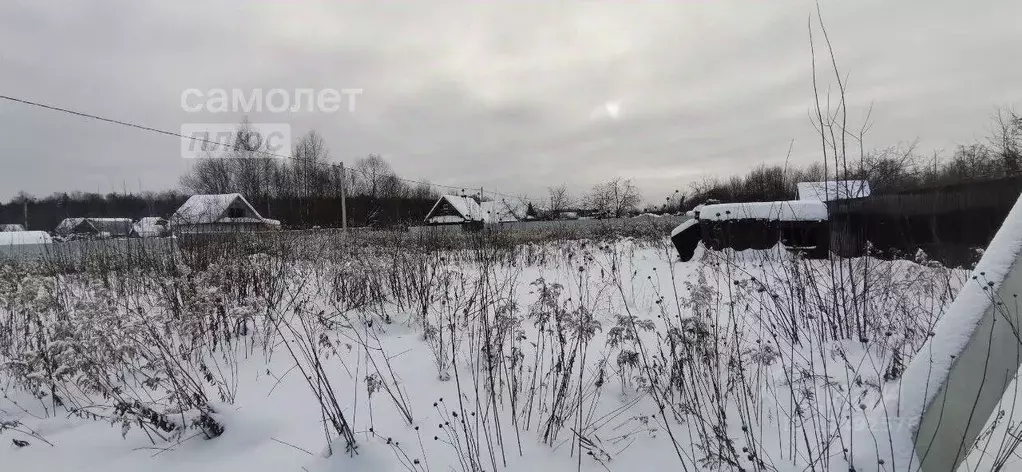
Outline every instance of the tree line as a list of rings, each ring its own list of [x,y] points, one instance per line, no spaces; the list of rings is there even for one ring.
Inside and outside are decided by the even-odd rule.
[[[959,145],[948,155],[937,152],[927,155],[918,152],[916,143],[902,144],[869,151],[861,151],[859,156],[849,157],[840,169],[828,168],[820,161],[804,166],[761,165],[742,175],[737,175],[724,179],[708,178],[692,184],[688,197],[684,199],[686,209],[713,200],[724,202],[743,202],[788,200],[796,198],[796,183],[837,179],[848,180],[867,180],[873,194],[920,189],[1022,176],[1022,116],[1012,110],[1000,109],[994,116],[991,134],[985,141]]]
[[[329,161],[329,150],[321,136],[315,131],[308,132],[294,143],[291,158],[270,157],[261,146],[250,146],[251,126],[246,119],[237,127],[235,145],[207,150],[179,180],[182,191],[148,192],[139,194],[64,192],[37,199],[23,192],[6,204],[0,204],[0,223],[28,223],[30,229],[51,230],[66,217],[123,217],[135,219],[147,216],[169,217],[191,194],[241,193],[262,216],[280,220],[286,227],[297,228],[322,227],[340,227],[342,222],[342,189],[346,196],[348,226],[389,227],[419,223],[440,196],[428,183],[410,184],[400,178],[382,157],[373,154],[357,160],[343,172],[340,166]]]
[[[59,192],[39,199],[22,191],[6,204],[0,204],[0,224],[9,223],[21,224],[32,230],[51,231],[64,219],[70,217],[120,217],[136,219],[148,216],[170,216],[189,196],[178,191],[154,192],[144,192],[137,194],[112,193],[104,194],[75,191],[75,192]]]
[[[389,164],[380,155],[371,155],[357,160],[346,169],[330,161],[330,152],[322,137],[314,130],[296,139],[290,159],[267,157],[263,149],[247,145],[251,126],[246,120],[240,124],[236,133],[236,146],[212,150],[196,161],[192,168],[180,178],[181,187],[189,193],[201,194],[241,193],[266,217],[277,219],[291,227],[340,227],[342,218],[341,194],[346,195],[348,224],[352,226],[392,226],[418,223],[440,196],[428,183],[409,184],[398,176]]]
[[[349,226],[389,227],[419,224],[441,195],[428,183],[413,183],[399,177],[386,160],[376,154],[363,157],[344,170],[330,160],[330,152],[322,137],[314,130],[297,139],[289,159],[267,158],[263,150],[245,145],[251,125],[245,120],[238,126],[236,146],[210,151],[180,178],[181,190],[133,194],[117,193],[58,192],[40,199],[22,192],[0,208],[0,223],[26,223],[30,229],[51,230],[66,217],[123,217],[135,219],[147,216],[168,217],[192,194],[242,193],[263,216],[280,220],[287,228],[337,227],[341,226],[341,192],[345,191]],[[796,182],[836,179],[868,180],[874,194],[1022,176],[1022,117],[1013,111],[1001,109],[994,115],[992,131],[985,141],[959,145],[948,155],[918,153],[915,142],[864,152],[835,171],[819,161],[805,166],[761,165],[744,174],[723,179],[709,178],[693,183],[686,195],[679,190],[641,207],[641,211],[676,213],[709,201],[735,202],[787,200],[796,198]],[[546,198],[528,206],[539,218],[555,218],[566,211],[601,217],[623,217],[638,213],[644,200],[641,192],[631,179],[613,178],[576,197],[570,194],[565,184],[549,187]]]

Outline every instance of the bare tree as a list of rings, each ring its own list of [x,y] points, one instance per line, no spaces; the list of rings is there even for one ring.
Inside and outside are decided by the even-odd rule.
[[[994,127],[989,139],[990,144],[1000,161],[1002,172],[1007,176],[1013,176],[1022,172],[1022,117],[1009,108],[999,108],[994,116]]]
[[[615,217],[621,217],[632,211],[636,210],[642,198],[640,193],[630,179],[616,178],[606,183],[596,185],[586,198],[587,204],[598,213]]]
[[[180,181],[181,186],[190,192],[197,194],[213,194],[228,193],[233,191],[232,170],[229,162],[213,155],[195,160],[193,167],[187,172],[181,176]]]
[[[326,162],[329,157],[329,151],[323,139],[316,131],[312,130],[297,140],[294,146],[291,168],[294,184],[293,193],[302,198],[308,198],[322,196],[327,193],[325,188],[329,177]]]
[[[401,194],[401,183],[390,165],[379,155],[371,154],[365,158],[360,159],[354,164],[353,172],[358,191],[372,198],[377,198]]]
[[[572,204],[573,200],[568,192],[566,184],[562,184],[558,186],[548,187],[549,199],[549,211],[555,214],[561,211],[567,210]]]
[[[919,179],[917,170],[919,160],[915,153],[917,142],[906,145],[896,145],[866,153],[861,160],[861,167],[851,177],[868,181],[873,191],[883,191],[903,189],[916,186]]]
[[[250,200],[263,200],[271,194],[270,181],[270,174],[276,163],[267,156],[266,144],[259,133],[253,129],[248,117],[244,117],[236,129],[233,147],[222,152],[219,157],[225,159],[232,175],[231,183],[234,191],[243,194]]]
[[[430,200],[439,198],[439,197],[428,182],[423,182],[409,189],[408,194],[409,197],[415,199]]]

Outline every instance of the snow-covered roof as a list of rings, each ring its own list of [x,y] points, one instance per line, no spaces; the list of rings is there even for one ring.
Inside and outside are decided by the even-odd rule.
[[[129,234],[132,226],[132,221],[128,218],[105,218],[83,217],[73,217],[71,218],[66,218],[58,224],[54,231],[58,234],[66,236],[75,232],[100,233],[108,233],[113,236],[125,236]]]
[[[689,219],[683,222],[672,230],[670,234],[672,238],[678,234],[692,226],[698,224],[698,220],[693,218],[694,219]]]
[[[488,223],[509,222],[514,222],[525,218],[526,210],[519,204],[514,203],[504,199],[499,200],[487,201],[479,204],[483,220]]]
[[[18,224],[0,224],[0,232],[16,232],[25,231],[25,229],[22,225]]]
[[[43,231],[19,231],[15,232],[0,232],[0,246],[22,245],[31,244],[45,244],[52,243],[52,239],[49,234]]]
[[[699,220],[726,220],[749,219],[787,221],[824,221],[828,219],[826,204],[820,201],[800,200],[791,201],[732,203],[706,205],[699,209]]]
[[[434,224],[457,223],[472,221],[481,221],[485,223],[510,222],[518,221],[525,217],[525,208],[520,202],[514,202],[503,199],[478,203],[473,197],[450,195],[442,195],[426,217],[426,222]],[[446,202],[458,215],[434,215],[437,209]]]
[[[114,236],[124,236],[129,234],[132,226],[132,220],[129,218],[86,218],[99,232],[108,233]]]
[[[134,224],[141,227],[146,227],[157,226],[161,224],[161,222],[165,223],[167,221],[163,218],[159,217],[142,217]]]
[[[152,237],[161,236],[166,230],[167,221],[163,218],[159,217],[143,217],[133,224],[132,231],[137,235],[143,237]]]
[[[66,218],[60,222],[54,231],[58,234],[65,235],[69,234],[80,225],[87,222],[87,218],[77,217],[73,217],[71,218]],[[92,229],[98,232],[98,229],[88,224]]]
[[[190,224],[229,223],[261,223],[274,224],[269,220],[262,217],[241,194],[237,193],[229,194],[201,195],[193,195],[171,216],[170,221],[171,225]],[[228,208],[243,208],[244,217],[229,217]]]
[[[812,201],[828,201],[855,198],[860,198],[869,196],[871,192],[868,181],[860,180],[845,180],[841,181],[801,182],[797,184],[798,199]]]
[[[696,217],[699,215],[697,215],[705,205],[706,204],[697,204],[693,209],[686,212],[685,214],[688,216],[692,217]]]
[[[482,219],[482,210],[478,202],[473,198],[466,196],[445,195],[440,198],[447,202],[466,220],[477,221]]]

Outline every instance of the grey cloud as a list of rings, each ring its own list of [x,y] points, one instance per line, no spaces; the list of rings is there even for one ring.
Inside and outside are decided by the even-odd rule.
[[[541,195],[545,186],[566,182],[576,193],[614,176],[635,177],[651,201],[706,175],[727,175],[764,163],[784,163],[791,140],[795,140],[791,161],[802,164],[820,157],[807,113],[813,103],[806,22],[815,9],[811,1],[629,2],[262,2],[215,0],[201,5],[170,2],[9,0],[0,5],[0,92],[174,130],[184,123],[241,119],[240,114],[188,114],[179,105],[182,90],[363,87],[356,113],[252,114],[252,121],[288,121],[297,134],[314,128],[326,138],[335,159],[349,161],[371,152],[383,154],[403,175],[456,186],[481,186],[502,192]],[[993,107],[1022,102],[1022,34],[1014,25],[1022,15],[1020,2],[922,0],[845,2],[822,0],[823,13],[843,71],[849,74],[851,115],[858,121],[872,105],[875,124],[867,144],[879,147],[919,138],[923,150],[949,147],[982,137]],[[24,189],[37,194],[72,189],[108,191],[142,184],[152,190],[173,187],[189,163],[181,159],[177,140],[0,102],[0,199]],[[607,102],[620,102],[619,120],[592,114]],[[833,86],[832,73],[820,71],[821,87]]]

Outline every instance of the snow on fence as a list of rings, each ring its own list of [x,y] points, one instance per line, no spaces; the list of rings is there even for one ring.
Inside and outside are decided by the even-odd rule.
[[[955,470],[963,461],[1022,365],[1018,296],[1022,291],[1022,198],[1018,198],[963,288],[937,326],[932,336],[907,366],[899,387],[888,390],[882,405],[872,412],[869,427],[854,439],[858,446],[853,457],[855,470],[875,470],[876,464],[888,464],[896,470],[916,470],[930,472]],[[876,438],[885,438],[877,444]]]
[[[540,220],[496,223],[485,225],[485,229],[503,231],[532,231],[555,230],[582,230],[645,226],[654,225],[659,228],[663,228],[665,237],[669,230],[691,217],[670,215],[661,217],[641,216],[626,218],[560,220]],[[408,229],[413,232],[429,232],[441,230],[462,231],[461,225],[440,225],[436,226],[414,226]]]
[[[791,249],[796,249],[814,258],[825,258],[828,253],[829,237],[827,205],[819,201],[777,201],[773,202],[761,202],[714,204],[701,207],[698,214],[700,239],[707,248],[718,250],[727,249],[744,250],[748,249],[767,250],[780,243]],[[684,260],[691,250],[679,248],[679,253]]]

